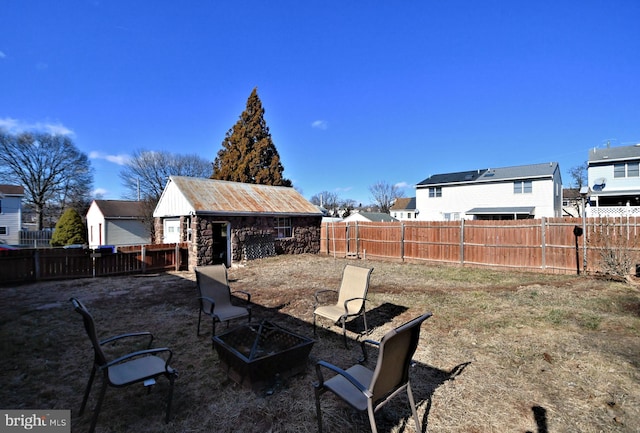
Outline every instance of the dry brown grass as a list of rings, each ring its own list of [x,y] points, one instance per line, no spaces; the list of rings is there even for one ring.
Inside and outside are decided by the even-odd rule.
[[[371,279],[369,320],[375,326],[369,337],[378,340],[386,331],[428,310],[435,315],[424,324],[411,381],[425,432],[640,432],[640,296],[635,286],[577,276],[548,275],[369,261],[347,262],[375,267]],[[145,277],[122,277],[52,282],[0,288],[2,296],[0,338],[0,407],[15,409],[72,409],[72,431],[87,431],[91,410],[79,418],[78,411],[93,357],[78,315],[73,311],[67,298],[77,295],[94,313],[101,337],[134,330],[151,330],[157,338],[156,346],[168,346],[175,352],[173,365],[181,372],[176,384],[172,421],[165,426],[163,416],[166,381],[160,380],[149,395],[139,386],[108,390],[98,423],[98,432],[316,432],[315,406],[311,384],[315,379],[313,360],[324,359],[346,368],[359,356],[358,344],[344,350],[338,328],[325,323],[312,350],[306,373],[276,383],[272,395],[245,389],[226,379],[207,335],[196,338],[197,304],[193,273],[184,272]],[[251,291],[256,320],[268,319],[307,336],[312,336],[312,295],[318,288],[337,287],[345,260],[305,255],[278,257],[250,262],[230,270],[231,288]],[[368,420],[328,395],[322,399],[326,432],[368,432]],[[400,396],[377,415],[380,432],[415,432],[406,399]],[[95,403],[96,387],[89,404]]]

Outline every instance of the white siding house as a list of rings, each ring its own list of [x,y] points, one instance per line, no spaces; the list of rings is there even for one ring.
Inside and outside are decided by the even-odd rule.
[[[0,240],[9,245],[18,245],[20,242],[20,237],[22,210],[21,202],[24,195],[24,189],[22,186],[10,185],[0,185]]]
[[[606,216],[640,216],[640,145],[599,149],[595,148],[589,151],[588,170],[588,182],[590,198],[590,205],[587,209],[587,217]]]
[[[119,200],[94,200],[86,214],[89,248],[95,248],[102,245],[125,246],[150,244],[151,242],[148,226],[149,223],[145,223],[145,212],[143,202]]]
[[[410,198],[398,198],[390,208],[390,215],[394,218],[398,220],[414,220],[417,218],[416,205],[416,200],[415,196]]]
[[[416,208],[418,212],[417,220],[440,221],[468,219],[520,219],[562,216],[562,184],[559,166],[556,162],[512,167],[479,170],[433,175],[416,185]]]

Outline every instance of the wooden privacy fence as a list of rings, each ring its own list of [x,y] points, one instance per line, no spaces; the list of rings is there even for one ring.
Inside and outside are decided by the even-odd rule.
[[[506,268],[559,273],[591,272],[602,271],[603,253],[628,254],[634,261],[639,258],[638,240],[640,219],[632,217],[612,219],[592,218],[583,220],[579,218],[550,218],[519,220],[481,221],[469,220],[440,222],[418,221],[407,221],[383,223],[365,222],[337,222],[323,223],[321,230],[321,253],[343,257],[378,258]]]
[[[140,273],[183,269],[188,264],[188,252],[186,243],[180,244],[167,244],[118,247],[117,252],[113,252],[112,248],[95,250],[76,248],[66,249],[62,248],[50,249],[24,249],[4,251],[0,252],[0,283],[91,277]]]

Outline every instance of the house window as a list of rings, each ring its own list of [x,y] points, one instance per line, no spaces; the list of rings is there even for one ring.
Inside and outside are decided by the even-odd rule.
[[[640,163],[636,162],[631,163],[622,163],[614,164],[614,178],[635,177],[640,177]]]
[[[514,182],[514,194],[519,194],[532,193],[532,181],[518,181]]]
[[[442,188],[440,187],[430,187],[429,190],[429,197],[432,198],[438,197],[442,197]]]
[[[2,200],[0,200],[0,214],[2,214]]]
[[[8,228],[5,226],[0,226],[0,235],[8,235]]]
[[[292,237],[292,229],[291,218],[285,217],[275,217],[274,220],[274,230],[276,238],[287,238]]]

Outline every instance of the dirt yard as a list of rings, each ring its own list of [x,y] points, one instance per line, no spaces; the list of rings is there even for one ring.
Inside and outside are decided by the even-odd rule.
[[[573,275],[550,275],[358,260],[306,255],[277,257],[249,262],[229,270],[232,289],[252,292],[254,321],[267,320],[312,338],[313,293],[320,288],[337,288],[345,263],[373,267],[368,307],[371,339],[379,339],[389,330],[429,310],[434,316],[424,323],[411,378],[423,432],[639,432],[640,424],[640,293],[635,285]],[[221,368],[210,339],[211,321],[204,321],[204,334],[197,338],[197,292],[192,272],[175,272],[157,275],[62,281],[1,287],[0,324],[0,407],[7,409],[71,409],[73,432],[87,432],[100,383],[96,382],[85,414],[78,413],[93,357],[81,320],[67,299],[74,295],[83,301],[95,317],[100,338],[131,331],[148,330],[155,334],[155,347],[167,346],[175,352],[172,364],[179,372],[170,424],[163,423],[167,381],[160,379],[148,395],[141,384],[122,389],[108,388],[98,423],[97,432],[317,432],[317,423],[312,383],[316,380],[314,362],[323,359],[346,369],[360,357],[360,345],[351,340],[348,350],[343,347],[340,328],[323,320],[304,373],[291,377],[282,377],[254,391],[232,382]],[[368,419],[326,393],[322,400],[324,427],[327,432],[369,432]],[[401,394],[376,415],[380,432],[416,432],[406,398]],[[361,321],[349,325],[349,339],[357,339]]]

